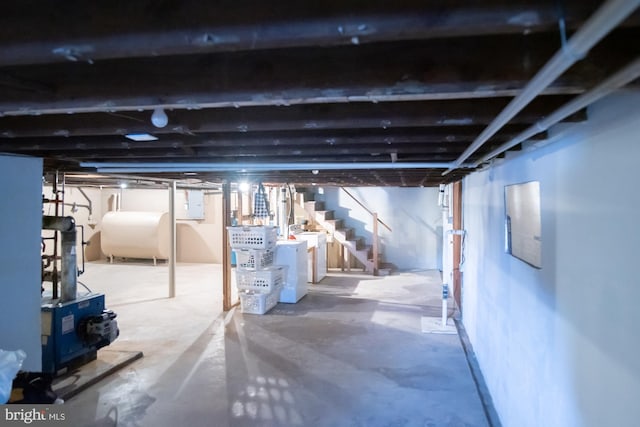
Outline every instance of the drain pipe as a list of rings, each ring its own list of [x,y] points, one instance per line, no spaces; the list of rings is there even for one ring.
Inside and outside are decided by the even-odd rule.
[[[86,199],[89,213],[88,221],[91,222],[92,220],[92,216],[93,212],[92,207],[92,201],[88,196],[82,187],[77,187],[78,190],[83,196]],[[77,205],[83,207],[86,205]]]
[[[498,132],[501,128],[570,67],[576,62],[584,58],[590,49],[627,17],[640,5],[640,0],[610,0],[595,12],[562,48],[545,65],[524,88],[521,93],[512,100],[493,121],[455,161],[451,167],[442,174],[444,176],[456,169],[488,140]]]
[[[588,92],[574,99],[560,108],[544,119],[536,123],[519,134],[511,140],[503,144],[485,156],[474,164],[474,168],[537,134],[546,130],[572,114],[586,107],[617,89],[631,82],[640,76],[640,56],[621,70]]]
[[[134,163],[94,162],[81,162],[81,167],[94,168],[100,173],[141,173],[174,172],[221,172],[230,171],[255,172],[276,170],[281,171],[328,170],[395,169],[419,169],[448,168],[452,166],[452,162],[403,162],[389,163],[377,162],[355,163],[217,163]]]

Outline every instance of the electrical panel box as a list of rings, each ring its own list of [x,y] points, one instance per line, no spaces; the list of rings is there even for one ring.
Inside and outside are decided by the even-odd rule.
[[[187,213],[188,219],[204,219],[205,216],[204,211],[204,191],[200,190],[187,190]]]

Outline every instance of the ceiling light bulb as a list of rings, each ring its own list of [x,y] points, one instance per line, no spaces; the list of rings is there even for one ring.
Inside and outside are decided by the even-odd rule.
[[[317,175],[319,172],[319,170],[315,169],[313,171],[312,169],[312,174]]]
[[[250,188],[249,184],[245,182],[243,182],[239,184],[239,190],[242,192],[247,192]]]
[[[156,127],[161,128],[165,127],[168,123],[168,118],[166,114],[162,108],[156,108],[153,112],[151,119],[152,124]]]

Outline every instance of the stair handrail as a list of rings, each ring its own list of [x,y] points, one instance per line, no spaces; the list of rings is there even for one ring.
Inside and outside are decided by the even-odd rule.
[[[369,209],[345,188],[343,187],[339,187],[357,203],[364,209],[381,224],[391,232],[392,232],[392,229],[379,218],[377,217],[377,213],[373,212]]]
[[[347,190],[343,187],[339,187],[349,196],[372,216],[373,222],[372,240],[373,252],[373,275],[378,277],[379,271],[379,241],[378,224],[380,223],[385,227],[391,232],[392,232],[391,228],[378,218],[378,212],[373,212],[369,209]]]

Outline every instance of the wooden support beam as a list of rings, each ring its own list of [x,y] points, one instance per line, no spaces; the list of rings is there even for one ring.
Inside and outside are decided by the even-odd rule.
[[[232,307],[232,301],[231,292],[232,294],[231,269],[231,250],[228,238],[228,232],[226,227],[232,225],[230,224],[231,212],[231,201],[230,182],[224,182],[222,187],[223,191],[222,198],[223,205],[222,238],[222,244],[223,290],[223,311],[229,311]]]
[[[205,110],[175,110],[170,112],[170,125],[160,129],[151,125],[149,111],[131,111],[119,114],[87,113],[80,121],[76,115],[65,115],[0,117],[0,136],[15,138],[94,136],[99,135],[111,136],[129,133],[150,133],[156,136],[174,134],[169,139],[178,140],[177,135],[187,136],[226,133],[222,138],[216,138],[216,146],[223,145],[225,138],[233,134],[253,135],[257,132],[310,131],[358,129],[362,130],[379,129],[391,134],[396,129],[427,127],[445,128],[450,134],[459,135],[455,128],[474,130],[470,126],[486,126],[509,103],[510,98],[471,100],[445,100],[436,102],[388,103],[361,103],[294,105],[277,108],[266,107],[220,108],[214,114]],[[569,96],[556,95],[536,99],[509,123],[513,124],[532,124],[570,100]],[[586,121],[586,113],[582,111],[564,121]],[[168,137],[161,137],[156,143],[163,143]],[[230,140],[228,145],[237,146],[235,141]],[[145,143],[131,143],[144,147]]]
[[[462,310],[461,299],[461,295],[462,277],[460,269],[462,245],[461,244],[463,236],[457,233],[453,235],[453,295],[456,303],[459,310]],[[453,184],[453,231],[462,230],[462,181],[458,181]]]
[[[516,4],[499,1],[488,2],[482,7],[458,1],[439,2],[431,6],[423,1],[388,2],[370,1],[364,9],[357,3],[334,0],[322,3],[322,7],[311,7],[291,0],[267,6],[256,2],[210,3],[185,0],[180,2],[162,3],[135,2],[121,7],[101,7],[90,2],[74,4],[73,8],[44,3],[35,8],[28,2],[15,2],[4,7],[3,27],[0,33],[0,66],[24,64],[42,64],[65,61],[90,62],[118,58],[216,53],[220,52],[263,49],[304,48],[319,46],[354,45],[391,41],[502,34],[516,35],[557,29],[557,10],[553,3],[541,1]],[[567,25],[570,29],[581,23],[593,9],[589,2],[571,1],[565,8]],[[122,28],[130,29],[121,35],[113,30]]]
[[[6,88],[0,101],[0,112],[6,116],[128,111],[149,110],[158,105],[170,109],[185,109],[337,103],[437,100],[507,97],[517,95],[532,76],[532,71],[540,68],[557,49],[557,35],[506,36],[495,40],[475,37],[433,40],[428,43],[408,42],[401,45],[390,44],[332,48],[325,50],[268,51],[227,53],[214,57],[187,56],[176,62],[174,57],[144,58],[105,64],[55,64],[44,67],[16,67],[15,73],[56,88],[55,95],[34,94]],[[625,40],[611,36],[596,47],[585,60],[581,61],[545,90],[543,94],[580,94],[597,81],[598,74],[605,75],[625,63],[635,53]]]
[[[453,126],[410,128],[387,130],[381,127],[364,130],[321,130],[267,132],[227,133],[216,134],[207,133],[187,136],[175,135],[161,135],[158,140],[136,142],[126,139],[123,135],[71,137],[20,137],[0,138],[0,150],[49,151],[60,151],[81,150],[88,156],[98,157],[105,154],[105,150],[113,150],[125,156],[129,153],[133,155],[138,149],[156,155],[168,151],[177,156],[189,156],[194,154],[183,153],[183,147],[193,148],[195,154],[221,156],[234,154],[241,155],[275,153],[280,154],[297,154],[290,151],[298,149],[310,154],[321,154],[326,150],[366,150],[371,153],[380,150],[398,147],[410,150],[420,147],[430,150],[443,150],[449,147],[455,149],[473,140],[485,127],[473,125],[471,126]],[[491,141],[505,142],[527,128],[529,124],[511,124],[504,127]],[[97,150],[99,155],[92,154]],[[8,129],[5,133],[12,134]],[[2,123],[0,118],[0,133]]]

